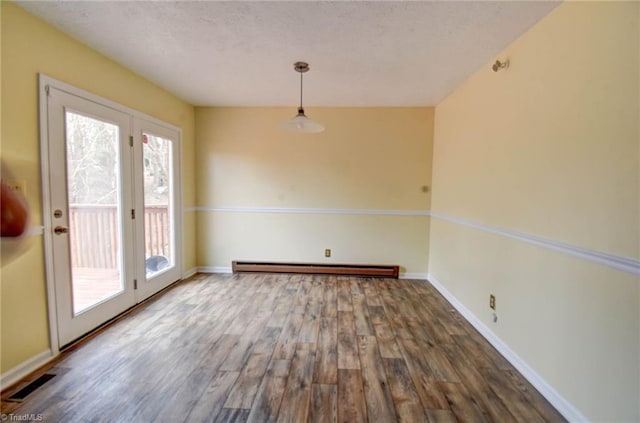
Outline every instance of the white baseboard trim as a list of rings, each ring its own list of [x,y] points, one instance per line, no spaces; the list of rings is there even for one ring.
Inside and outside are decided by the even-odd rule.
[[[194,267],[183,272],[182,275],[182,279],[186,279],[198,273],[198,268],[196,267]]]
[[[6,372],[0,376],[1,383],[0,384],[0,389],[4,390],[8,387],[17,382],[29,374],[43,366],[54,358],[53,352],[49,349],[34,356]]]
[[[428,279],[428,274],[426,273],[400,273],[399,278],[400,279],[415,279],[424,280]]]
[[[225,274],[231,274],[232,272],[232,268],[230,267],[218,266],[201,266],[196,269],[200,273],[204,273]]]
[[[452,305],[471,325],[475,327],[486,340],[497,349],[499,353],[517,369],[569,422],[586,422],[590,421],[584,415],[565,399],[549,384],[539,375],[520,357],[513,351],[479,319],[459,301],[441,284],[437,280],[432,274],[428,274],[428,280]]]

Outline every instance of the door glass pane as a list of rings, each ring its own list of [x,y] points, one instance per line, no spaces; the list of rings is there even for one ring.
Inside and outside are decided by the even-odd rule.
[[[172,222],[173,218],[172,195],[172,141],[164,138],[147,133],[143,133],[144,200],[145,236],[145,262],[147,279],[160,272],[173,266],[174,258],[172,249],[173,243]]]
[[[120,169],[119,148],[119,131],[116,125],[67,111],[65,115],[66,131],[66,146],[69,216],[69,229],[72,275],[73,308],[75,315],[123,291],[121,260],[121,240],[119,192]]]

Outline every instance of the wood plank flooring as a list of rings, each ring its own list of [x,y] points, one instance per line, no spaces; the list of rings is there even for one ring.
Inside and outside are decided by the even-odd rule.
[[[382,422],[565,422],[561,415],[441,297],[427,281],[303,275],[198,275],[177,285],[69,352],[65,352],[46,372],[58,375],[18,404],[3,401],[13,391],[3,392],[2,413],[42,415],[44,422]]]

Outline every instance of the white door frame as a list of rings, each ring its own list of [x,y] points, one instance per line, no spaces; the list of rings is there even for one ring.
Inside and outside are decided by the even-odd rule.
[[[175,171],[179,180],[176,184],[176,194],[177,202],[175,210],[177,228],[175,240],[175,260],[177,268],[182,272],[183,258],[182,238],[183,228],[182,223],[183,203],[181,187],[182,183],[182,173],[181,169],[182,155],[182,130],[179,128],[135,110],[42,74],[39,74],[39,120],[40,156],[42,187],[41,193],[42,203],[42,215],[44,230],[44,243],[47,297],[50,346],[53,356],[59,355],[60,350],[59,341],[53,254],[52,255],[53,237],[53,224],[50,190],[49,142],[49,125],[48,120],[47,93],[50,86],[62,91],[128,114],[134,119],[142,119],[177,132],[178,136],[178,154]],[[136,270],[144,274],[144,270]],[[137,298],[137,302],[142,300]]]

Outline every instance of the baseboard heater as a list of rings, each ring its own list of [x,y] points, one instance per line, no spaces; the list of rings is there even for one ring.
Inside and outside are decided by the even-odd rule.
[[[272,262],[232,261],[232,269],[234,273],[288,273],[311,274],[357,276],[374,277],[399,278],[399,266],[393,265],[341,264],[300,263]]]

